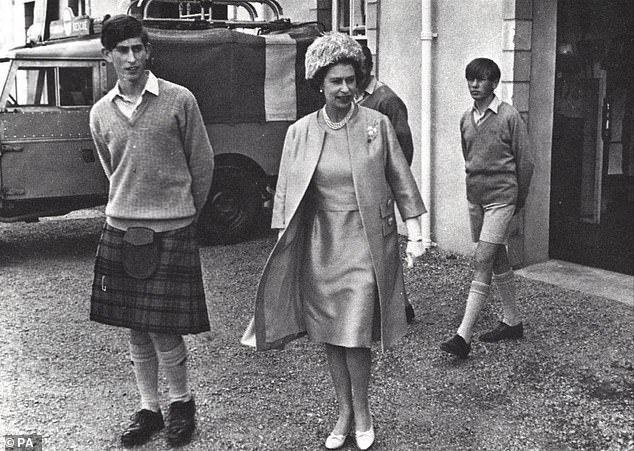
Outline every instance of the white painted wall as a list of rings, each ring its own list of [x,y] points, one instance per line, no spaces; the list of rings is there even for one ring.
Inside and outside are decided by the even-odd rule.
[[[125,13],[127,9],[128,0],[87,0],[87,8],[88,12],[91,17],[98,18],[102,17],[107,14],[113,15]]]
[[[23,0],[0,0],[0,51],[4,51],[10,48],[24,45],[25,41],[24,4]]]
[[[283,9],[283,13],[284,17],[289,18],[294,22],[316,21],[315,12],[317,5],[317,0],[305,0],[303,1],[279,1]]]
[[[533,94],[530,99],[529,132],[531,142],[534,148],[535,169],[525,210],[525,263],[529,264],[546,261],[549,256],[549,233],[551,157],[554,97],[557,14],[557,2],[550,0],[534,0],[534,26],[532,38],[532,59],[531,84],[539,89],[532,89]]]
[[[500,64],[502,60],[503,28],[503,2],[496,0],[471,0],[467,2],[451,0],[439,0],[433,3],[432,29],[439,35],[433,42],[432,99],[422,99],[432,103],[432,198],[430,207],[432,218],[432,240],[444,249],[466,254],[470,253],[473,247],[470,237],[464,178],[464,164],[460,144],[459,121],[462,114],[471,104],[464,77],[464,67],[474,57],[489,57]],[[379,78],[391,86],[404,99],[410,113],[410,125],[414,134],[415,154],[413,169],[416,175],[420,156],[420,49],[420,3],[409,1],[384,1],[380,3],[378,66]]]
[[[433,228],[436,241],[442,248],[468,254],[473,247],[470,234],[464,176],[464,163],[460,142],[459,121],[462,114],[472,103],[465,81],[464,70],[467,63],[477,57],[489,57],[500,64],[502,60],[503,36],[503,2],[496,0],[471,0],[467,2],[448,0],[437,1],[433,20],[438,36],[434,50],[433,83],[434,88],[433,111],[433,144],[434,148],[433,167],[433,189],[434,211]]]

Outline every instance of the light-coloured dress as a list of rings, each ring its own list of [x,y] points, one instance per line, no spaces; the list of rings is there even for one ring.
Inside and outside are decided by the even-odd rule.
[[[308,207],[304,213],[306,227],[304,261],[301,267],[301,292],[305,323],[309,340],[347,347],[370,347],[372,340],[380,338],[378,291],[369,247],[361,219],[354,189],[346,127],[335,131],[329,128],[320,120],[320,124],[326,131],[323,149],[308,191]]]
[[[379,337],[371,332],[375,318],[380,325],[380,345],[382,350],[389,348],[406,333],[405,303],[406,297],[395,214],[396,205],[403,219],[414,218],[426,211],[412,175],[388,118],[380,113],[360,106],[340,134],[347,137],[347,145],[334,145],[324,153],[325,140],[334,137],[326,132],[318,112],[307,115],[290,126],[287,132],[281,159],[272,216],[271,227],[282,231],[262,271],[256,294],[253,318],[240,341],[259,350],[277,349],[308,333],[307,320],[314,323],[312,330],[313,339],[330,341],[333,337],[356,346],[368,346],[371,340],[367,337],[354,337],[355,331],[362,330],[373,338]],[[345,213],[335,221],[346,226],[334,226],[331,210],[318,214],[310,196],[323,196],[324,192],[309,195],[310,184],[321,177],[314,174],[323,152],[322,164],[332,162],[340,166],[348,160],[359,212]],[[335,205],[347,204],[353,191],[349,182],[339,185]],[[321,290],[331,290],[320,296],[308,291],[302,279]],[[326,189],[332,188],[336,179],[324,169]],[[327,297],[347,301],[318,304]],[[364,311],[361,315],[344,311],[344,307]],[[345,323],[330,322],[334,314]],[[308,318],[307,306],[315,309]],[[324,222],[328,224],[327,233],[322,231]],[[306,259],[306,250],[312,253],[311,257]],[[374,308],[377,297],[380,308]],[[312,299],[305,299],[307,292]],[[313,211],[314,217],[306,212]]]

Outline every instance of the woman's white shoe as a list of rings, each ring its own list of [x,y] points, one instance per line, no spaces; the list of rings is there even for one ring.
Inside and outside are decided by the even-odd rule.
[[[366,450],[370,448],[373,444],[375,440],[375,435],[373,426],[372,424],[368,431],[362,432],[356,431],[355,436],[357,447],[361,450]]]
[[[334,450],[342,447],[344,444],[348,435],[348,433],[341,435],[331,433],[327,438],[325,443],[325,447],[330,450]]]

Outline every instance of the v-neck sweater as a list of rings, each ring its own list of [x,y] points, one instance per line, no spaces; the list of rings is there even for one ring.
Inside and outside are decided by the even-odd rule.
[[[533,168],[529,150],[527,128],[519,112],[512,105],[501,101],[497,113],[487,111],[487,117],[478,124],[474,120],[472,108],[468,109],[463,115],[460,122],[463,155],[465,162],[467,197],[470,202],[480,204],[502,203],[523,206],[527,195]]]
[[[192,222],[200,212],[206,200],[211,184],[213,169],[213,152],[198,105],[192,93],[184,87],[159,79],[159,96],[144,92],[142,102],[130,118],[126,117],[111,99],[104,97],[95,104],[90,113],[90,129],[105,173],[110,183],[108,201],[105,212],[109,223],[115,227],[125,229],[132,226],[145,226],[157,231],[171,230],[182,227]]]

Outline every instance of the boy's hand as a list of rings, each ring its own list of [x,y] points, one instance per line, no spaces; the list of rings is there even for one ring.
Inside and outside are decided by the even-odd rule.
[[[408,241],[406,249],[406,259],[408,268],[412,268],[417,260],[424,254],[426,250],[422,242],[423,241]]]

